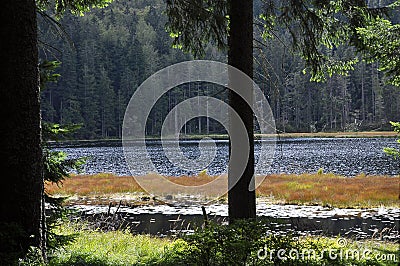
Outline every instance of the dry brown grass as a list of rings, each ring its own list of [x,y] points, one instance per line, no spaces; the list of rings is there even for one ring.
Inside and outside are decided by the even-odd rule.
[[[100,173],[102,174],[88,175],[71,175],[71,177],[66,179],[60,187],[54,184],[46,184],[45,188],[50,194],[71,195],[85,196],[90,195],[97,195],[110,194],[130,192],[143,192],[143,191],[132,176],[118,176],[108,173]]]
[[[288,203],[314,204],[338,206],[342,207],[355,206],[364,207],[384,205],[391,206],[399,206],[399,193],[400,177],[378,176],[371,176],[359,175],[353,178],[344,177],[331,174],[303,174],[301,175],[275,175],[267,176],[263,183],[258,187],[257,192],[260,196],[271,195],[276,199],[280,199]]]
[[[194,176],[184,176],[178,177],[174,176],[166,177],[172,182],[180,185],[189,186],[198,186],[206,184],[216,179],[216,176],[210,176],[206,174],[200,174],[202,175]]]
[[[369,176],[361,175],[351,178],[329,174],[313,174],[291,175],[268,175],[257,189],[257,195],[261,197],[269,197],[280,202],[302,204],[312,204],[329,205],[341,207],[369,207],[382,205],[389,206],[400,206],[399,200],[400,176],[391,177],[387,176]],[[118,176],[111,174],[97,174],[95,175],[74,175],[70,178],[66,179],[61,187],[51,184],[46,184],[46,190],[52,194],[85,196],[104,195],[133,192],[144,192],[132,176]],[[166,177],[171,181],[178,184],[188,186],[197,186],[205,184],[215,179],[215,177],[202,174],[198,176]]]

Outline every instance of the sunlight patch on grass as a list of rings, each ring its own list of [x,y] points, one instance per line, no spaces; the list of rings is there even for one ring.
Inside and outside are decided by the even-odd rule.
[[[50,265],[141,265],[156,264],[161,261],[165,260],[164,255],[165,251],[172,245],[172,241],[169,239],[155,237],[147,235],[132,235],[128,230],[122,231],[117,231],[103,232],[99,230],[87,229],[83,224],[68,224],[70,225],[60,227],[59,231],[64,234],[78,234],[73,242],[64,248],[56,251],[50,256]]]

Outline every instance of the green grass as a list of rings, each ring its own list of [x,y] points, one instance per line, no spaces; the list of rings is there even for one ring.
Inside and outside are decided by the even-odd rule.
[[[98,266],[113,265],[174,265],[172,256],[170,250],[179,245],[179,241],[173,241],[166,238],[162,238],[146,235],[132,235],[128,230],[103,232],[98,230],[89,229],[82,225],[71,224],[69,225],[60,227],[59,231],[64,234],[77,234],[75,241],[60,249],[51,254],[49,265],[94,265]]]
[[[212,265],[221,265],[233,256],[232,247],[238,253],[246,249],[251,251],[247,261],[253,263],[250,265],[271,265],[282,263],[275,256],[273,260],[257,258],[257,252],[260,247],[268,247],[269,250],[273,248],[277,250],[281,248],[286,249],[314,249],[319,255],[325,249],[336,250],[334,254],[343,254],[341,259],[331,259],[326,251],[323,258],[301,260],[290,260],[291,265],[319,265],[323,262],[327,265],[398,265],[399,255],[399,244],[372,240],[356,241],[345,239],[345,245],[340,245],[342,238],[314,237],[305,237],[300,239],[273,235],[266,237],[262,237],[257,240],[255,235],[252,239],[242,238],[248,236],[253,231],[243,232],[236,227],[230,228],[219,226],[197,232],[191,240],[160,238],[147,235],[132,235],[127,231],[116,231],[106,232],[90,229],[81,224],[71,224],[60,226],[59,231],[65,234],[77,234],[75,241],[51,254],[49,264],[54,266],[63,265],[90,265],[97,266],[114,265],[202,265],[198,264],[205,255],[210,261],[219,262]],[[351,257],[354,251],[364,252],[368,250],[368,258],[362,257],[357,258]],[[350,254],[350,258],[346,258],[346,254]],[[251,241],[249,245],[244,242]],[[245,226],[243,230],[248,230]],[[218,241],[226,239],[222,242]]]

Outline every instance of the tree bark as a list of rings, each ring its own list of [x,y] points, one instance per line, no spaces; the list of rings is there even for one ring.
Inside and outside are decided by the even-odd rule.
[[[2,170],[3,174],[0,178],[0,256],[3,261],[10,259],[7,263],[16,263],[18,257],[23,256],[30,246],[39,247],[44,253],[43,208],[42,202],[43,188],[42,161],[39,89],[38,56],[35,0],[4,1],[0,13],[0,60],[3,69],[0,77],[2,126],[1,127],[1,160],[3,164]]]
[[[228,202],[229,218],[231,222],[237,219],[252,218],[256,218],[256,205],[255,190],[250,191],[249,186],[254,186],[254,145],[253,112],[251,107],[246,103],[242,97],[230,90],[229,95],[229,101],[230,105],[239,115],[241,121],[235,121],[231,115],[231,130],[230,134],[236,134],[236,128],[235,123],[244,123],[247,133],[249,144],[241,147],[242,143],[234,143],[231,136],[230,149],[230,153],[241,152],[241,148],[245,148],[249,149],[249,156],[247,161],[247,165],[243,173],[236,182],[235,174],[241,169],[235,169],[235,162],[229,163],[228,180],[230,189],[228,193]],[[229,0],[229,6],[230,24],[228,42],[229,42],[228,61],[229,65],[237,68],[253,79],[253,1]],[[253,92],[252,84],[244,84],[240,92],[241,95],[246,95],[252,98]],[[243,82],[241,81],[235,81],[235,77],[229,73],[230,83],[235,82]]]

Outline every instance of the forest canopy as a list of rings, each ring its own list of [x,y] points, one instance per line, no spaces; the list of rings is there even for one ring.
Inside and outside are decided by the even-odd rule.
[[[60,77],[57,83],[49,85],[42,93],[42,116],[45,121],[62,124],[83,124],[82,128],[76,133],[75,138],[89,139],[121,137],[121,126],[126,106],[135,89],[148,77],[158,70],[174,63],[194,59],[189,55],[172,47],[173,39],[166,30],[165,2],[160,0],[150,1],[114,1],[104,8],[96,9],[77,17],[67,13],[60,19],[61,29],[50,24],[42,17],[39,22],[39,38],[44,43],[41,53],[41,60],[57,60],[62,63],[58,70]],[[334,74],[323,83],[310,82],[310,75],[302,73],[306,62],[287,47],[291,37],[290,33],[282,30],[275,32],[275,38],[260,39],[264,30],[256,25],[254,29],[256,38],[254,54],[254,78],[268,99],[275,117],[278,132],[287,132],[300,131],[304,132],[390,129],[389,121],[399,120],[400,108],[400,88],[389,84],[384,74],[385,65],[390,63],[390,50],[386,61],[378,63],[371,60],[364,61],[360,59],[347,76]],[[158,135],[165,116],[174,106],[185,98],[201,95],[207,95],[226,100],[226,93],[223,89],[211,84],[192,83],[175,88],[165,95],[153,109],[146,129],[148,135]],[[220,133],[225,131],[217,122],[202,117],[188,123],[184,128],[185,134],[212,133]],[[341,59],[357,57],[355,49],[349,46],[341,46],[329,51],[333,58]],[[204,58],[226,62],[226,55],[210,43],[205,46]],[[371,36],[371,42],[380,36],[372,34],[380,24],[360,31]],[[261,15],[262,1],[255,1],[256,20]],[[394,16],[392,32],[397,30],[399,16]],[[382,51],[371,45],[371,54]]]

